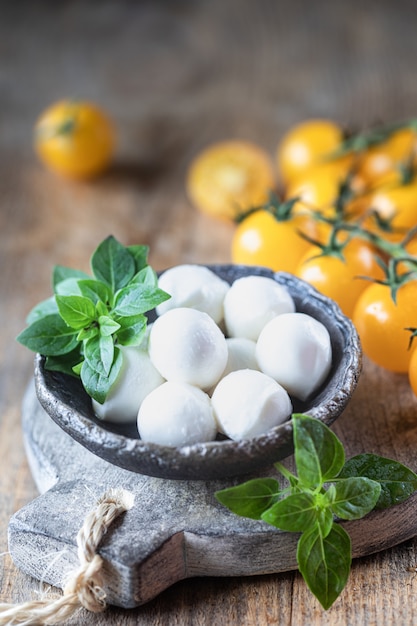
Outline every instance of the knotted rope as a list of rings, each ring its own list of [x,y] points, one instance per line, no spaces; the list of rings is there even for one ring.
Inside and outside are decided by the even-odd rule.
[[[107,530],[118,516],[133,507],[133,494],[122,489],[108,491],[97,501],[96,506],[86,517],[77,537],[78,555],[80,567],[70,575],[62,596],[56,600],[40,599],[17,605],[5,603],[0,603],[0,626],[13,626],[17,625],[32,626],[59,624],[70,618],[81,608],[97,613],[106,610],[106,595],[103,589],[103,583],[102,570],[103,560],[97,552],[98,547]]]

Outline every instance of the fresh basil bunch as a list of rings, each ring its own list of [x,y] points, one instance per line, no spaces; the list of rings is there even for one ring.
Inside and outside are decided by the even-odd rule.
[[[143,340],[147,325],[146,313],[171,296],[158,288],[157,275],[147,262],[148,247],[143,245],[124,246],[111,235],[97,247],[91,258],[92,277],[80,271],[57,265],[53,271],[53,296],[37,305],[29,314],[27,320],[28,326],[16,339],[30,350],[46,356],[46,368],[79,376],[87,393],[98,402],[103,403],[110,388],[118,376],[122,363],[121,346],[139,345]]]
[[[250,480],[242,484],[216,492],[217,499],[231,511],[241,516],[264,521],[284,531],[292,531],[301,533],[297,546],[297,562],[304,581],[326,610],[332,605],[346,585],[351,565],[351,543],[349,535],[336,520],[355,520],[363,517],[375,508],[384,509],[400,503],[417,490],[417,475],[408,468],[398,462],[372,454],[360,454],[345,462],[345,453],[342,443],[328,427],[317,419],[301,414],[294,414],[292,418],[295,460],[297,475],[292,473],[279,462],[274,465],[288,482],[288,487],[281,489],[278,481],[271,477]]]

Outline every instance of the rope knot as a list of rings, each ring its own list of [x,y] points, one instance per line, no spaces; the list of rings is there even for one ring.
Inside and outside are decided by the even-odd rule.
[[[86,516],[84,523],[77,536],[78,556],[81,566],[71,574],[65,587],[63,596],[55,600],[50,601],[46,599],[29,602],[20,605],[0,604],[0,626],[24,624],[28,626],[54,624],[68,619],[81,607],[95,613],[104,611],[107,607],[102,574],[103,559],[97,552],[99,544],[110,526],[120,514],[132,508],[134,499],[132,494],[122,489],[112,490],[104,494],[98,501],[96,507]]]

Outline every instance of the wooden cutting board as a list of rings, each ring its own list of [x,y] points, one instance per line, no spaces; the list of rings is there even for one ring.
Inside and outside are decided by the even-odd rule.
[[[279,531],[264,523],[234,516],[216,502],[214,495],[215,490],[245,479],[203,482],[175,481],[148,477],[120,469],[97,457],[73,440],[52,421],[39,404],[32,383],[24,399],[22,413],[24,439],[31,470],[41,495],[14,515],[9,524],[9,542],[11,555],[17,566],[30,575],[58,587],[63,587],[66,575],[77,567],[76,535],[97,499],[109,488],[123,487],[134,494],[136,504],[111,526],[100,547],[100,553],[106,562],[105,586],[109,603],[127,608],[145,603],[179,580],[196,576],[245,576],[287,571],[296,568],[295,551],[297,535]],[[345,446],[347,457],[363,452],[371,452],[393,458],[417,471],[417,402],[410,391],[406,377],[385,372],[365,360],[364,370],[352,401],[333,427]],[[417,495],[403,503],[385,511],[373,512],[364,519],[343,524],[352,539],[353,557],[361,557],[390,547],[417,535]],[[258,475],[276,475],[273,468]]]

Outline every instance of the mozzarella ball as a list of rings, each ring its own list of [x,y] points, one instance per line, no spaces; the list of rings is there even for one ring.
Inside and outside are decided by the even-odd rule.
[[[233,440],[239,440],[253,437],[262,434],[288,420],[292,411],[292,404],[288,394],[276,381],[263,373],[255,370],[246,369],[230,373],[219,382],[212,396],[212,405],[219,430]]]
[[[167,270],[159,276],[158,286],[171,295],[170,299],[165,301],[156,307],[157,314],[161,315],[171,309],[181,307],[193,308],[207,313],[218,324],[223,320],[223,302],[230,285],[205,266],[193,265],[180,265]]]
[[[226,339],[219,328],[208,314],[194,309],[184,308],[177,308],[169,311],[156,319],[151,330],[149,340],[149,353],[153,364],[165,379],[171,381],[188,383],[204,389],[209,389],[219,380],[226,365],[228,354]]]
[[[232,284],[225,297],[224,304],[224,313],[226,332],[229,337],[244,337],[256,341],[263,327],[277,315],[295,311],[295,305],[291,296],[285,287],[279,284],[272,278],[261,276],[246,276],[238,279]]]
[[[301,313],[291,313],[278,316],[266,325],[260,335],[257,343],[256,354],[260,369],[278,382],[292,395],[302,400],[306,400],[325,380],[330,370],[332,362],[332,350],[329,332],[323,324],[307,314]]]
[[[256,342],[245,338],[226,338],[226,342],[228,350],[228,357],[226,365],[221,377],[221,379],[233,371],[244,369],[249,369],[260,370],[256,358]],[[215,388],[215,386],[206,392],[211,396]]]
[[[228,357],[226,366],[221,377],[225,376],[233,371],[244,369],[250,369],[259,370],[259,368],[256,357],[256,342],[248,339],[238,337],[240,338],[227,338],[226,342],[228,350]]]
[[[166,382],[146,397],[140,407],[137,419],[138,430],[142,440],[165,446],[183,446],[201,442],[211,441],[215,439],[217,432],[217,427],[208,395],[201,390],[185,383]]]
[[[152,363],[147,352],[137,347],[120,347],[123,359],[121,369],[115,382],[112,386],[103,405],[93,399],[93,408],[97,416],[102,420],[122,423],[135,422],[139,408],[144,398],[153,390],[165,381]]]

